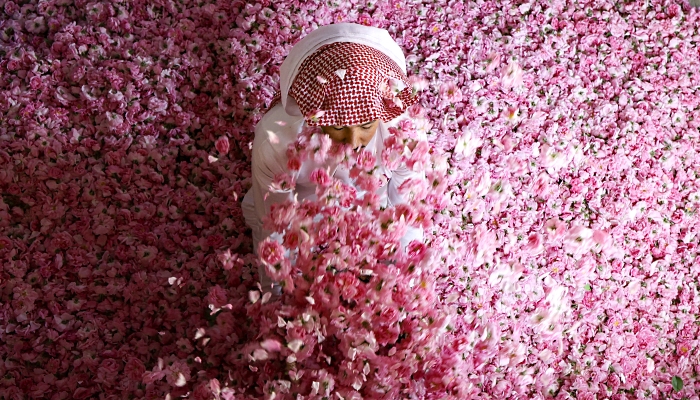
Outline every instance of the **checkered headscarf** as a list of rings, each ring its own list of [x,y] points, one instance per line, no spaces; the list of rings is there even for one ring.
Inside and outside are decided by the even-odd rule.
[[[405,74],[396,62],[380,51],[369,46],[357,43],[335,42],[321,47],[303,61],[289,91],[289,95],[295,100],[307,123],[313,126],[353,126],[376,120],[389,121],[402,114],[407,108],[415,103],[417,99],[412,93],[412,87]]]

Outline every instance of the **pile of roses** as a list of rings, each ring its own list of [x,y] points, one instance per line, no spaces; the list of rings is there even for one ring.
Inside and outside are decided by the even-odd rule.
[[[685,0],[610,1],[525,0],[332,2],[177,0],[170,1],[0,0],[0,398],[219,398],[322,397],[331,391],[347,398],[391,396],[533,398],[699,398],[698,256],[700,56],[697,51],[699,15]],[[271,226],[289,236],[257,260],[239,203],[250,186],[250,147],[253,129],[278,87],[279,67],[295,42],[318,26],[342,21],[386,28],[405,51],[410,75],[424,77],[428,83],[420,99],[424,114],[411,128],[427,133],[428,146],[398,153],[425,169],[428,186],[416,182],[413,204],[382,210],[371,198],[338,185],[321,170],[316,174],[322,201],[283,206]],[[282,298],[272,298],[256,286],[259,261],[289,273]],[[425,227],[425,241],[398,250],[395,239],[413,224]],[[361,156],[356,177],[367,189],[379,184],[371,173],[371,157]],[[353,163],[356,155],[329,147],[327,157]],[[327,223],[328,214],[346,217],[344,225]]]

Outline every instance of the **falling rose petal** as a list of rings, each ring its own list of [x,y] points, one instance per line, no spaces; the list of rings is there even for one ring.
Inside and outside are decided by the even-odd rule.
[[[217,395],[218,397],[221,392],[221,385],[219,380],[217,379],[211,379],[209,382],[209,387],[216,398]]]
[[[268,359],[268,352],[263,349],[256,349],[253,354],[253,358],[256,360],[264,360]]]
[[[281,348],[282,347],[280,342],[276,340],[272,339],[268,339],[260,343],[261,347],[267,351],[270,352],[279,352]]]
[[[293,380],[297,381],[301,379],[305,373],[304,369],[300,371],[290,371],[290,378],[291,376]]]
[[[347,350],[347,354],[346,356],[352,361],[354,361],[358,353],[357,348],[353,347],[351,347]]]
[[[405,83],[401,80],[400,79],[390,78],[389,80],[392,93],[396,95],[400,93],[402,91],[407,87]]]
[[[307,116],[307,119],[316,122],[322,117],[325,115],[325,111],[321,110],[313,110],[315,111],[311,111]]]
[[[281,126],[283,127],[287,125],[287,122],[285,121],[279,120],[281,121],[276,121],[275,124],[279,125],[277,126]]]
[[[320,76],[317,76],[317,81],[322,84],[328,83],[327,82],[327,81],[324,77]]]
[[[299,351],[303,345],[303,341],[299,339],[293,339],[292,341],[288,342],[287,347],[295,353]]]
[[[504,71],[501,79],[502,85],[505,89],[510,89],[522,85],[523,79],[523,71],[520,67],[518,63],[511,62]]]
[[[268,130],[267,133],[269,142],[273,144],[278,144],[279,142],[279,137],[272,131]]]
[[[344,79],[346,75],[346,70],[342,69],[339,69],[334,72],[341,80],[345,80]]]
[[[178,372],[177,382],[176,380],[175,385],[175,386],[180,387],[186,385],[187,381],[184,375],[180,372]]]
[[[249,291],[248,293],[250,302],[253,304],[255,304],[260,298],[260,292],[258,291]]]
[[[213,156],[209,155],[208,158],[209,163],[213,163],[219,160],[219,159]]]
[[[265,292],[262,297],[261,303],[264,304],[266,304],[270,299],[272,295],[272,293],[270,292]]]

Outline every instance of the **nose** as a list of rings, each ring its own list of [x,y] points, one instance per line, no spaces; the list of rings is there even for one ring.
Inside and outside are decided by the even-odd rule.
[[[348,143],[355,149],[363,145],[361,135],[359,129],[348,128],[349,130],[348,139]]]

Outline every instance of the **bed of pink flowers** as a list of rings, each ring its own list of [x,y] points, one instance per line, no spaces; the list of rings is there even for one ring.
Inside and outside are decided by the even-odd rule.
[[[700,394],[698,216],[700,201],[700,90],[699,14],[684,1],[330,1],[326,2],[158,0],[154,1],[0,0],[0,398],[82,399],[87,398],[306,399],[419,398],[698,399]],[[284,246],[300,248],[294,266],[281,264],[283,248],[271,244],[262,261],[290,274],[281,299],[272,299],[257,287],[257,265],[239,203],[249,186],[251,131],[276,90],[280,63],[298,38],[315,27],[343,20],[387,28],[406,52],[410,75],[425,77],[429,84],[420,96],[424,116],[414,128],[428,133],[431,153],[411,150],[402,155],[428,170],[428,186],[415,184],[412,205],[380,211],[369,197],[359,200],[318,172],[317,178],[329,201],[289,209],[277,227],[306,223],[314,235],[290,234]],[[425,245],[415,242],[404,252],[395,248],[396,237],[411,223],[426,227]],[[317,214],[339,217],[331,230],[327,219],[308,219]],[[371,188],[370,168],[356,172]],[[347,234],[362,231],[365,248]]]

